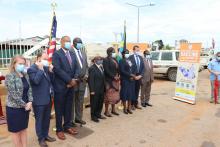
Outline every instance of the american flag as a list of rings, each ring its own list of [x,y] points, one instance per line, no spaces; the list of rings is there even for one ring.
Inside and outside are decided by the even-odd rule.
[[[52,22],[51,35],[50,33],[49,47],[47,51],[47,52],[49,56],[49,62],[52,62],[52,56],[56,49],[56,36],[57,26],[57,22],[55,12],[54,13],[54,14]]]

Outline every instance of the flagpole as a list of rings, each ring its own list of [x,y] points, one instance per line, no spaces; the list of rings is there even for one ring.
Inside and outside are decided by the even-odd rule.
[[[53,25],[53,19],[55,15],[55,10],[57,6],[57,3],[53,2],[51,5],[52,9],[52,14],[53,12],[52,16],[51,27],[50,31],[50,35],[49,42],[51,42],[51,41],[52,37],[51,39],[52,35],[52,30],[51,32]]]

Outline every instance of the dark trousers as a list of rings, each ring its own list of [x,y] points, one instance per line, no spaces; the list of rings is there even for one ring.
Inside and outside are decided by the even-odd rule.
[[[45,139],[48,135],[50,123],[51,106],[51,103],[50,103],[47,105],[38,106],[34,105],[33,106],[35,117],[35,125],[36,133],[38,137],[38,140],[41,141]]]
[[[132,100],[132,105],[136,106],[138,104],[138,100],[140,88],[141,83],[140,85],[140,79],[139,81],[135,81],[135,96],[134,94],[135,97],[133,101]]]
[[[102,110],[103,106],[104,98],[104,94],[102,93],[100,94],[90,95],[90,99],[91,111],[91,117],[94,118],[100,117],[101,115]]]
[[[60,132],[65,130],[71,128],[71,122],[72,106],[74,94],[74,90],[73,89],[69,89],[63,92],[55,92],[54,99],[55,108],[56,118],[56,126],[57,132]],[[63,119],[64,117],[64,123],[62,126]]]

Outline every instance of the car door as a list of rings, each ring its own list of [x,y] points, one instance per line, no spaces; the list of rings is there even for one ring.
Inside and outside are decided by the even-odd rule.
[[[160,60],[159,62],[160,58],[160,52],[151,52],[151,57],[153,64],[154,68],[153,72],[154,70],[154,73],[159,73],[160,69],[159,70]]]
[[[160,65],[161,65],[160,69],[160,73],[166,74],[169,68],[170,67],[174,65],[175,64],[174,60],[174,56],[173,53],[175,52],[161,52],[161,56]]]

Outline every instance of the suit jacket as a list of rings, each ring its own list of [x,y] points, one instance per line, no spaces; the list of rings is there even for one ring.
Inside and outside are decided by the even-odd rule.
[[[152,82],[154,80],[153,71],[153,64],[151,59],[149,59],[149,64],[147,60],[148,59],[143,58],[145,68],[144,69],[144,75],[142,79],[142,84],[148,82]],[[150,62],[150,67],[149,65]]]
[[[105,79],[104,72],[103,70],[103,74],[100,70],[94,63],[89,69],[89,76],[88,81],[90,92],[91,94],[91,92],[95,92],[95,94],[104,94],[105,90]]]
[[[55,93],[56,92],[66,92],[64,91],[68,90],[67,85],[72,79],[76,79],[78,78],[79,68],[77,64],[76,55],[72,52],[71,51],[69,52],[72,60],[72,62],[71,66],[66,56],[66,54],[62,48],[58,50],[53,54],[52,61],[52,63],[54,67],[53,69],[54,75],[54,80],[53,85]]]
[[[132,67],[136,74],[137,75],[145,76],[144,75],[144,64],[143,59],[139,54],[138,56],[140,60],[140,67],[138,72],[138,70],[135,59],[135,55],[134,54],[129,57],[129,58],[132,63],[133,66]]]
[[[80,65],[80,59],[81,58],[77,57],[78,52],[75,52],[77,51],[73,49],[71,50],[76,56],[77,61],[77,65],[79,68],[79,74],[78,76],[81,81],[78,87],[75,88],[75,91],[82,90],[84,91],[86,87],[86,81],[83,81],[86,76],[88,77],[88,68],[89,70],[88,64],[86,52],[84,50],[80,50],[82,57],[83,61],[82,64],[82,68]]]
[[[20,77],[14,72],[13,72],[9,74],[7,74],[5,80],[5,84],[7,88],[8,92],[8,95],[6,101],[8,107],[17,108],[24,108],[26,104],[22,99],[23,95],[23,83]],[[29,87],[28,94],[28,98],[29,102],[33,102],[32,91],[31,87]],[[27,80],[29,84],[30,85],[29,79],[28,75],[24,75]]]
[[[30,79],[30,83],[32,88],[33,98],[33,105],[48,105],[50,103],[51,97],[51,95],[52,97],[54,92],[53,88],[52,83],[53,74],[49,72],[49,68],[48,67],[44,67],[44,71],[39,69],[38,68],[36,64],[34,64],[27,70]]]
[[[113,81],[115,76],[119,74],[119,68],[117,64],[116,66],[115,61],[118,65],[117,61],[117,60],[114,59],[109,57],[106,57],[103,61],[103,65],[105,76],[106,82],[107,82],[111,85],[112,85],[112,81]]]

